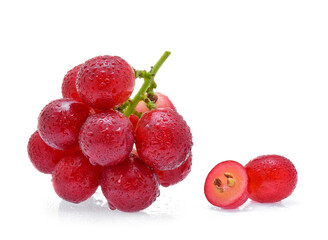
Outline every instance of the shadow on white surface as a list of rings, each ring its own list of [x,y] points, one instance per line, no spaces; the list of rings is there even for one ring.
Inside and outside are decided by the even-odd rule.
[[[284,203],[280,201],[279,202],[271,203],[261,203],[250,200],[245,205],[241,210],[244,211],[253,211],[265,209],[281,209],[288,208],[288,206]]]
[[[261,203],[250,200],[248,200],[245,204],[240,207],[236,209],[224,209],[212,206],[209,208],[214,211],[230,212],[241,213],[239,212],[262,211],[266,211],[274,209],[275,210],[289,209],[289,208],[294,206],[298,203],[291,200],[286,200],[273,203]]]
[[[87,200],[78,204],[71,203],[63,200],[59,203],[58,212],[59,218],[64,219],[79,219],[82,221],[94,221],[113,220],[118,221],[122,220],[126,221],[126,220],[130,221],[131,220],[138,219],[138,221],[143,219],[147,220],[152,219],[171,219],[173,216],[165,211],[159,210],[156,206],[152,206],[142,211],[129,213],[116,210],[110,210],[105,199],[100,193],[96,193]]]

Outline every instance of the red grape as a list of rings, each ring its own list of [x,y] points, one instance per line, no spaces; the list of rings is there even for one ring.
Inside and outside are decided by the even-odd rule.
[[[205,181],[204,188],[204,192],[207,199],[212,205],[226,209],[233,209],[237,208],[246,202],[248,198],[247,186],[248,184],[248,178],[246,170],[241,164],[235,161],[229,160],[221,162],[214,167],[209,173]]]
[[[103,109],[110,109],[122,104],[129,98],[133,91],[135,83],[135,75],[134,70],[126,61],[119,57],[105,55],[107,56],[99,56],[86,61],[82,66],[78,74],[76,85],[77,87],[77,91],[82,100],[90,106],[94,108]]]
[[[82,125],[90,113],[90,108],[85,104],[76,100],[72,99],[65,98],[53,101],[44,107],[39,116],[38,123],[38,130],[41,137],[45,143],[54,148],[60,150],[65,150],[73,148],[78,145],[78,137],[80,129]]]
[[[113,210],[117,209],[122,211],[131,212],[139,211],[148,207],[154,202],[159,195],[159,186],[156,174],[135,155],[131,153],[124,161],[117,165],[104,168],[100,180],[100,184],[102,191],[108,202],[109,207]]]
[[[191,152],[192,142],[192,137],[189,126],[187,124],[183,119],[176,111],[169,108],[160,108],[162,109],[157,109],[144,113],[139,121],[135,132],[137,152],[143,161],[149,166],[158,170],[171,170],[180,166],[188,157]]]
[[[295,167],[292,162],[288,159],[282,156],[276,155],[264,155],[256,158],[247,163],[245,167],[249,178],[248,191],[251,199],[258,202],[275,202],[280,201],[291,195],[295,188],[297,183],[297,172]]]
[[[107,112],[96,114],[89,117],[81,128],[79,140],[80,146],[84,154],[89,157],[91,163],[103,166],[116,164],[124,160],[128,156],[132,149],[134,144],[133,129],[132,125],[128,118],[118,111],[108,110]]]
[[[165,95],[159,92],[156,92],[155,94],[157,97],[155,102],[156,108],[163,108],[167,107],[173,109],[175,109],[175,107],[168,97]],[[145,102],[144,101],[140,101],[136,107],[136,111],[142,113],[149,111],[149,110]]]
[[[49,174],[53,171],[57,163],[64,154],[65,152],[66,151],[62,151],[52,148],[45,143],[41,138],[38,132],[39,131],[35,131],[30,138],[28,144],[28,155],[32,163],[36,169],[43,173]]]
[[[170,170],[164,170],[162,171],[154,169],[159,178],[160,183],[163,187],[167,187],[178,183],[185,179],[190,172],[191,171],[192,159],[192,155],[190,155],[186,161],[178,167],[174,169]]]
[[[75,152],[64,157],[58,162],[52,175],[52,181],[54,189],[58,196],[69,202],[78,203],[83,201],[89,198],[97,189],[99,184],[98,183],[101,169],[100,167],[91,165],[87,158],[80,152]]]
[[[83,64],[81,64],[68,71],[67,73],[64,77],[62,84],[62,96],[65,98],[72,98],[82,101],[80,97],[77,92],[76,85],[76,81],[78,72],[80,69],[82,65]]]

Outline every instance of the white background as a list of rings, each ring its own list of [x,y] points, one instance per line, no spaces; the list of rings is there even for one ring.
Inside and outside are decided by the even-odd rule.
[[[328,99],[327,89],[328,73],[328,1],[281,0],[269,1],[238,0],[212,1],[138,1],[0,1],[0,72],[1,122],[0,126],[1,166],[0,171],[1,197],[0,212],[1,224],[0,239],[35,238],[60,239],[185,239],[193,237],[204,239],[300,239],[327,239],[326,220],[327,215],[328,119],[327,109]],[[99,190],[93,198],[79,205],[70,204],[58,198],[52,188],[50,176],[39,173],[30,162],[25,151],[29,136],[35,131],[39,112],[50,101],[61,97],[61,80],[68,70],[90,58],[99,55],[119,55],[135,68],[149,70],[166,49],[173,53],[159,71],[156,79],[158,90],[169,96],[179,111],[191,127],[194,139],[192,171],[186,180],[168,189],[161,188],[161,195],[153,205],[144,211],[130,214],[109,210]],[[249,200],[238,210],[225,211],[211,206],[206,200],[203,193],[203,184],[208,172],[220,161],[231,159],[244,164],[256,156],[271,153],[283,155],[292,160],[298,170],[299,180],[295,192],[288,198],[276,204],[258,204]]]

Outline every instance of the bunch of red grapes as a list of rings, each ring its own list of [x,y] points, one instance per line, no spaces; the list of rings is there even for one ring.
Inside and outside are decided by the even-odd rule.
[[[62,199],[75,203],[81,202],[92,196],[100,185],[102,192],[106,198],[110,208],[128,212],[138,211],[146,208],[152,204],[159,195],[159,185],[167,187],[183,180],[189,173],[191,169],[192,158],[191,149],[193,144],[190,129],[167,96],[153,91],[156,86],[154,78],[158,70],[170,54],[166,51],[159,61],[152,67],[151,71],[138,71],[134,69],[122,58],[115,56],[99,56],[91,59],[73,68],[65,75],[62,85],[62,92],[63,98],[52,101],[44,107],[39,116],[37,130],[30,138],[28,144],[28,154],[32,163],[41,173],[52,174],[52,183],[55,191]],[[134,89],[136,78],[144,78],[144,83],[132,100],[130,97]]]

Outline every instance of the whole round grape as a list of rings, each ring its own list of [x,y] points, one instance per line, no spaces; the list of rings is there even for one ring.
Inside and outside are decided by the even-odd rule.
[[[104,56],[99,56],[86,61],[82,66],[78,74],[76,84],[78,93],[82,100],[90,106],[94,108],[103,109],[111,109],[125,102],[129,98],[133,91],[135,83],[135,76],[134,69],[123,59],[117,56],[110,56],[106,55]]]
[[[87,158],[80,152],[76,152],[67,155],[60,160],[56,166],[52,174],[52,181],[54,189],[58,196],[69,202],[78,203],[83,201],[87,199],[94,194],[98,187],[101,168],[100,167],[91,165]]]
[[[144,113],[139,121],[135,131],[135,138],[137,151],[142,160],[149,166],[158,170],[171,170],[176,168],[186,161],[190,154],[193,143],[192,142],[192,137],[189,126],[187,124],[179,114],[175,110],[168,108],[160,108]]]
[[[79,140],[80,146],[84,154],[89,157],[91,163],[103,166],[118,164],[126,158],[132,150],[134,142],[133,131],[133,127],[128,118],[118,111],[108,110],[107,112],[91,115],[82,126],[80,133]]]
[[[101,175],[100,184],[102,191],[108,202],[109,207],[113,210],[116,209],[127,212],[133,212],[145,209],[153,203],[159,195],[159,183],[156,174],[146,165],[141,161],[139,157],[131,153],[124,161],[117,165],[104,168]]]
[[[249,197],[253,200],[259,202],[275,202],[280,201],[286,198],[291,195],[295,188],[297,183],[297,171],[295,167],[292,162],[288,159],[282,156],[278,155],[262,155],[264,156],[259,156],[251,161],[245,165],[249,179],[248,187]]]
[[[54,100],[44,107],[39,116],[38,123],[38,131],[43,141],[51,147],[60,150],[67,150],[78,146],[78,138],[80,129],[90,113],[90,108],[85,104],[79,101],[73,99],[67,98],[62,99]]]

